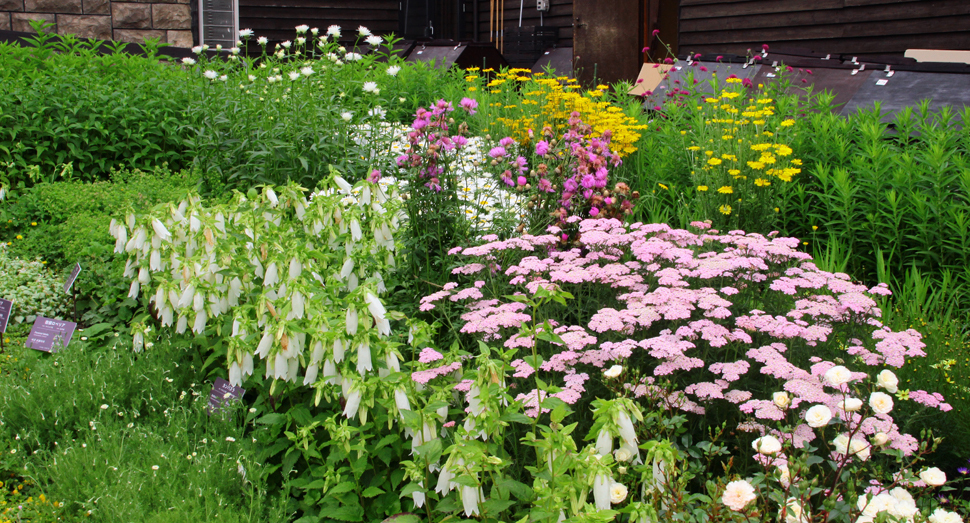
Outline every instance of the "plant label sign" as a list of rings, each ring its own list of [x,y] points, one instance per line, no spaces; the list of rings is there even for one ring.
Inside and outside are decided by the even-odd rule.
[[[0,333],[5,333],[9,319],[12,312],[12,306],[13,302],[5,299],[0,299]]]
[[[25,343],[26,347],[46,352],[57,352],[58,348],[66,347],[69,343],[77,326],[74,322],[59,320],[38,316],[35,320],[30,332]]]
[[[209,396],[207,411],[209,415],[220,410],[225,405],[232,401],[240,399],[245,393],[245,389],[231,385],[229,382],[221,378],[216,378]]]
[[[79,263],[76,264],[65,284],[64,289],[65,293],[69,293],[71,288],[75,282],[78,276],[81,271],[81,267]]]

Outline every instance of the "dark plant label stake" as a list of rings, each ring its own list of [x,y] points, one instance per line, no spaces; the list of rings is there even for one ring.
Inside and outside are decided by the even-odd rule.
[[[231,385],[229,382],[222,378],[216,378],[209,396],[208,403],[207,412],[210,416],[214,412],[218,412],[223,406],[232,401],[240,399],[245,393],[245,389]]]
[[[75,331],[77,324],[73,322],[59,320],[38,316],[35,320],[30,332],[25,343],[26,347],[46,352],[57,352],[58,347],[67,347]]]

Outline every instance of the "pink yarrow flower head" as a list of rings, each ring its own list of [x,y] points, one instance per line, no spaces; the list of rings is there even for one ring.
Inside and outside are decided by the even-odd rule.
[[[460,106],[464,109],[471,115],[476,114],[476,110],[478,106],[478,102],[471,98],[465,97],[460,101]]]

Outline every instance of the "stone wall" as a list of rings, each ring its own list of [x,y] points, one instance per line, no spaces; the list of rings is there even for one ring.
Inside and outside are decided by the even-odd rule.
[[[190,47],[194,46],[190,0],[156,0],[140,2],[117,0],[0,0],[0,30],[31,32],[30,20],[45,20],[55,25],[54,30],[59,34],[75,34],[81,37],[137,43],[142,43],[148,38],[156,38],[177,47]]]

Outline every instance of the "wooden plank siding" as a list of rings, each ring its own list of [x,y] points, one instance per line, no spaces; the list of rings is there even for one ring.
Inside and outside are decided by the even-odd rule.
[[[837,53],[862,56],[877,54],[901,54],[911,48],[970,49],[970,1],[962,0],[680,0],[679,45],[682,52],[746,54],[748,49],[760,50],[762,43],[777,48],[805,48],[824,53]]]
[[[374,34],[380,35],[399,32],[399,0],[239,0],[239,17],[240,28],[252,28],[257,36],[265,36],[272,41],[292,40],[295,36],[295,26],[303,24],[320,28],[321,34],[325,33],[329,25],[340,25],[345,37],[355,34],[359,25],[367,26]]]
[[[522,11],[522,27],[534,26],[559,27],[557,47],[573,47],[573,0],[550,0],[550,10],[542,14],[542,20],[540,24],[540,14],[536,9],[536,0],[525,0]],[[520,1],[504,0],[504,26],[507,31],[515,30],[519,24]],[[489,42],[489,0],[479,0],[479,41]],[[465,37],[470,39],[473,35],[469,32]],[[468,28],[473,28],[471,23]]]

